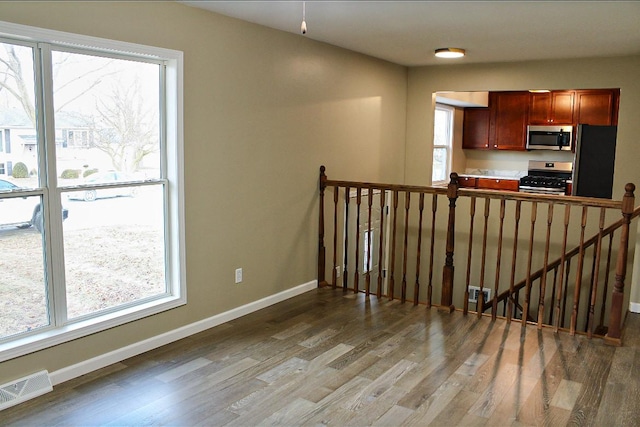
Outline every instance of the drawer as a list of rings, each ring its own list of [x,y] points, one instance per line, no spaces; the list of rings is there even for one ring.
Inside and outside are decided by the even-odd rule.
[[[462,176],[458,178],[459,187],[462,188],[476,188],[477,186],[477,182],[478,178],[474,177],[466,177]]]
[[[488,189],[506,191],[519,191],[519,180],[509,179],[499,179],[481,178],[477,178],[477,189]]]

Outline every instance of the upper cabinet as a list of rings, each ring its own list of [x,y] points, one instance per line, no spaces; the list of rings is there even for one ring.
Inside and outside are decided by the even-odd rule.
[[[489,108],[466,108],[464,112],[463,127],[463,148],[474,149],[489,149],[489,133],[491,112]]]
[[[528,120],[528,123],[532,125],[553,125],[557,124],[562,125],[573,124],[573,114],[575,91],[554,91],[543,93],[531,93],[531,97]]]
[[[619,97],[619,89],[614,90],[577,90],[576,95],[575,124],[604,125],[617,125]]]
[[[490,148],[505,150],[525,150],[527,120],[529,105],[530,94],[526,91],[521,92],[494,92],[490,93],[491,122],[490,123]]]
[[[525,91],[489,92],[489,108],[466,108],[464,114],[463,137],[463,148],[470,149],[507,150],[520,151],[526,149],[526,135],[527,125],[574,125],[582,124],[601,125],[617,125],[618,119],[619,89],[590,89],[588,90],[566,90],[543,93],[532,93]]]

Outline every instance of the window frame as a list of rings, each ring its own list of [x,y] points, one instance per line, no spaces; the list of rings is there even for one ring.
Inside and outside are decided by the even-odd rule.
[[[435,129],[436,111],[446,111],[449,117],[448,130],[448,142],[444,145],[436,144],[435,137],[435,130],[434,132],[432,158],[432,185],[448,184],[448,177],[451,173],[452,155],[455,108],[446,104],[436,103],[434,111],[434,131]],[[435,156],[434,154],[436,149],[445,149],[446,153],[445,180],[433,180],[433,169]]]
[[[25,44],[44,49],[77,49],[89,54],[127,57],[133,59],[161,61],[161,79],[164,83],[160,101],[161,119],[160,139],[162,155],[161,177],[152,183],[163,182],[165,194],[165,257],[166,279],[168,290],[167,296],[141,302],[72,322],[66,321],[66,311],[61,317],[60,312],[50,314],[51,325],[32,332],[9,337],[0,341],[0,362],[8,360],[150,316],[187,304],[187,292],[185,262],[183,108],[183,52],[174,50],[38,28],[0,21],[0,37],[15,44]],[[45,138],[55,138],[52,120],[38,120],[37,127],[39,149],[41,154],[39,167],[42,175],[38,189],[28,190],[25,194],[42,196],[42,203],[50,208],[45,210],[47,229],[43,250],[47,257],[54,254],[45,264],[45,273],[49,278],[49,304],[57,305],[64,290],[64,283],[59,284],[63,251],[61,209],[61,194],[64,189],[56,185],[55,167],[47,167],[45,157],[55,159],[55,144],[45,144]],[[48,64],[44,63],[41,68],[44,74],[36,72],[36,83],[38,103],[38,114],[53,114],[52,101],[46,96],[51,93],[51,79],[46,76]],[[47,56],[36,54],[35,61],[47,60]],[[56,290],[50,289],[55,282]]]

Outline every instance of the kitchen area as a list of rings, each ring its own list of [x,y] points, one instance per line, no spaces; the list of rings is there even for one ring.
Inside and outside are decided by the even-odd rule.
[[[436,103],[455,107],[455,113],[451,161],[451,170],[458,172],[460,187],[557,195],[611,198],[612,194],[620,89],[568,89],[564,90],[536,90],[485,92],[436,92]]]

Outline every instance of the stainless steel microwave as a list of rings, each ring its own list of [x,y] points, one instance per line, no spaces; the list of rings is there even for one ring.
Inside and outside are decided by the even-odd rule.
[[[531,150],[540,150],[571,151],[572,136],[572,125],[566,125],[564,126],[528,126],[527,131],[527,138],[526,149]]]

